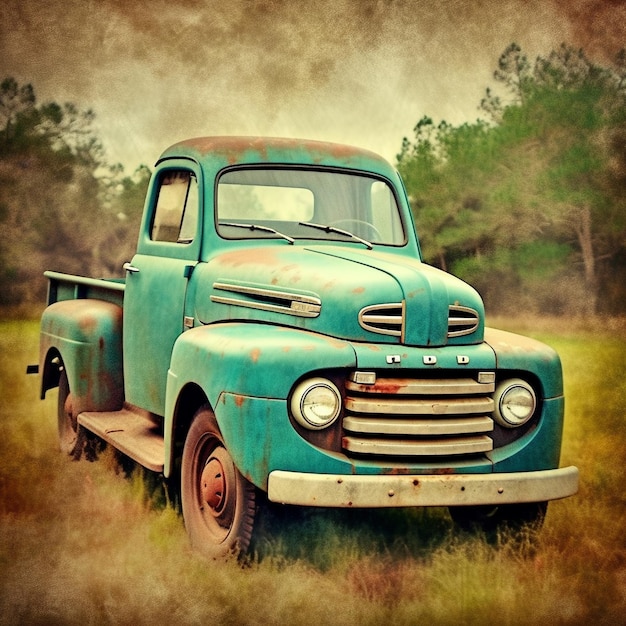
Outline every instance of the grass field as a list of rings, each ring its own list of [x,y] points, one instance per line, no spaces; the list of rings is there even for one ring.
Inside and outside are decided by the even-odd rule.
[[[57,453],[54,397],[38,401],[38,377],[25,375],[26,364],[37,362],[37,323],[16,321],[0,322],[0,387],[2,391],[0,453],[0,624],[299,624],[350,624],[369,625],[436,624],[618,624],[626,622],[626,497],[623,490],[626,462],[626,323],[622,320],[583,322],[521,320],[496,324],[537,337],[556,348],[563,361],[566,385],[567,419],[561,465],[577,464],[581,472],[581,488],[578,496],[551,504],[537,549],[521,550],[504,539],[498,547],[454,531],[445,509],[331,512],[275,511],[260,521],[255,555],[248,564],[204,562],[190,552],[181,518],[165,500],[160,484],[136,471],[127,476],[108,450],[97,463],[70,462]]]

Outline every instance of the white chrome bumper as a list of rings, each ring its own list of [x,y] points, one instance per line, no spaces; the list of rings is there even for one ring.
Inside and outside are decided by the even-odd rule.
[[[528,472],[477,474],[415,475],[342,475],[312,474],[275,470],[269,474],[268,491],[269,500],[274,502],[306,506],[378,508],[386,507],[431,506],[449,506],[540,502],[568,497],[578,491],[578,468],[571,466],[565,468]]]

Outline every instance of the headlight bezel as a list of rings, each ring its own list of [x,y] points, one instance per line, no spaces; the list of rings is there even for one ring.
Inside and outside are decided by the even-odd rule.
[[[532,385],[527,381],[521,378],[510,378],[500,381],[497,385],[494,394],[494,420],[501,426],[507,429],[514,429],[519,428],[529,423],[537,413],[538,405],[538,397]]]
[[[290,400],[290,410],[295,421],[304,428],[311,431],[323,430],[335,423],[341,414],[343,406],[342,396],[337,385],[327,378],[319,377],[312,377],[300,381],[293,389]]]

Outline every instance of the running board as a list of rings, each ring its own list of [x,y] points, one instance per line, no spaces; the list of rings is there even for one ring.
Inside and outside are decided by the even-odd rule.
[[[129,408],[114,412],[83,412],[78,415],[78,423],[141,465],[155,472],[162,473],[164,466],[164,440],[160,426],[149,413]]]

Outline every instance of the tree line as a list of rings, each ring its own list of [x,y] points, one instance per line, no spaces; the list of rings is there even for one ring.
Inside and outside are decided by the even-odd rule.
[[[122,261],[131,259],[135,245],[145,192],[150,174],[148,168],[141,166],[130,176],[124,174],[122,166],[108,164],[102,143],[94,130],[95,113],[90,110],[82,110],[73,103],[38,103],[34,88],[31,84],[20,85],[12,76],[0,81],[0,246],[0,306],[36,305],[44,302],[47,285],[43,275],[44,270],[52,269],[85,275],[104,276],[121,275]]]
[[[491,313],[621,314],[626,297],[626,105],[626,53],[622,50],[609,67],[591,61],[582,50],[565,45],[531,62],[515,42],[500,55],[494,74],[495,84],[487,88],[476,121],[456,126],[424,115],[416,124],[412,139],[404,138],[396,164],[405,181],[425,260],[466,280],[481,292]],[[46,287],[42,271],[50,269],[95,276],[120,276],[122,263],[132,257],[150,172],[144,165],[128,176],[120,165],[111,165],[94,128],[95,113],[70,103],[38,103],[33,85],[21,85],[9,76],[0,83],[0,274],[0,307],[43,303]]]
[[[515,42],[502,53],[494,73],[495,85],[488,88],[479,106],[480,116],[475,122],[455,126],[424,116],[416,124],[412,140],[405,138],[396,162],[405,181],[426,261],[462,277],[480,290],[490,311],[502,313],[530,312],[556,314],[623,313],[626,293],[626,207],[624,197],[626,173],[626,55],[623,49],[609,68],[592,62],[582,50],[565,45],[531,62]]]

